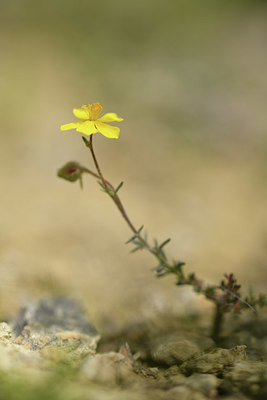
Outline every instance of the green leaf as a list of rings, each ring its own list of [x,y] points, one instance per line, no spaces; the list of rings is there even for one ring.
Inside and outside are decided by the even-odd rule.
[[[189,280],[192,284],[195,280],[195,273],[190,273],[188,279],[189,277]]]
[[[179,285],[184,285],[184,279],[183,279],[179,277],[176,283],[176,285],[181,286]]]
[[[138,229],[137,234],[140,234],[142,230],[144,227],[144,225],[143,225]]]
[[[179,262],[175,262],[173,266],[173,271],[175,272],[182,273],[182,267],[186,264],[183,262],[177,261]]]
[[[119,190],[120,190],[124,183],[123,181],[122,181],[115,190],[114,194],[117,194]]]
[[[164,251],[160,248],[159,247],[157,251],[160,256],[161,256],[166,262],[167,258]]]
[[[115,193],[112,188],[108,187],[108,192],[106,193],[110,193],[109,194],[113,199],[115,197]]]
[[[86,146],[89,147],[90,147],[90,141],[83,136],[82,135],[82,139]]]
[[[135,234],[131,237],[130,238],[129,240],[124,243],[127,244],[131,242],[138,237],[144,226],[145,225],[142,225]]]
[[[133,243],[137,245],[142,245],[143,247],[143,245],[140,241],[140,240],[135,238],[132,242]]]
[[[171,241],[171,238],[169,238],[165,240],[159,247],[159,249],[162,249],[165,245]]]
[[[164,271],[166,272],[159,273],[155,276],[159,278],[160,278],[165,276],[169,274],[171,272],[167,271]]]
[[[156,271],[158,274],[162,272],[164,270],[164,266],[162,265],[160,265],[156,267]]]
[[[113,198],[114,196],[114,192],[109,186],[107,190],[104,184],[103,183],[103,182],[98,180],[99,181],[97,181],[100,186],[101,186],[102,191],[106,192],[104,193],[109,193]]]
[[[131,239],[129,239],[124,243],[127,244],[133,241],[136,237],[135,233],[132,237],[129,238]]]
[[[107,192],[106,188],[102,182],[103,181],[99,181],[99,179],[97,182],[100,186],[102,190],[103,191],[107,193]]]
[[[142,246],[138,246],[130,251],[132,252],[130,253],[133,253],[137,251],[142,249],[144,247]]]

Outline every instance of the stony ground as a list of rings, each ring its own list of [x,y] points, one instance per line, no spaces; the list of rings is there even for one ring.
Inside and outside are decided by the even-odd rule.
[[[44,299],[26,304],[17,316],[8,324],[3,321],[0,325],[0,387],[1,399],[18,399],[51,398],[56,400],[69,399],[111,400],[115,399],[196,400],[220,399],[231,400],[264,399],[267,394],[267,314],[261,313],[258,317],[245,313],[237,319],[230,316],[231,324],[223,333],[220,343],[214,343],[209,337],[207,329],[203,329],[197,317],[177,320],[166,314],[154,320],[143,320],[119,330],[108,328],[102,338],[88,320],[78,302],[62,297]]]

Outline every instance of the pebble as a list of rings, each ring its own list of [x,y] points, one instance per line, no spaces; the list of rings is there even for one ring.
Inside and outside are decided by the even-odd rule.
[[[197,353],[213,345],[213,341],[211,339],[203,337],[190,337],[190,335],[181,335],[174,334],[170,335],[165,335],[160,337],[154,341],[151,345],[150,354],[153,361],[170,366],[175,365],[179,365]]]
[[[77,301],[64,297],[52,297],[30,302],[21,309],[17,316],[11,323],[15,338],[14,343],[24,346],[25,349],[36,351],[43,351],[44,355],[49,355],[53,358],[64,354],[73,359],[96,353],[97,344],[100,339],[100,336],[95,328],[88,320],[81,306]]]

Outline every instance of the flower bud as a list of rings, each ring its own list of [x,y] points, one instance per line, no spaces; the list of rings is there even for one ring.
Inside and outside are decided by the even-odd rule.
[[[84,173],[84,169],[79,163],[72,161],[71,161],[67,163],[62,167],[58,170],[57,176],[62,178],[71,182],[76,182],[74,181],[80,180],[81,182],[81,178],[83,171]]]

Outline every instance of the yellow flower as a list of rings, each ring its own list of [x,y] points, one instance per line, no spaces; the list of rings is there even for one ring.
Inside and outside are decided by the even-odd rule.
[[[67,124],[61,126],[61,130],[66,130],[73,129],[86,135],[91,135],[95,133],[99,132],[106,137],[111,138],[119,138],[120,128],[106,124],[108,122],[118,121],[118,122],[123,120],[123,118],[118,117],[116,113],[107,113],[100,117],[99,116],[103,108],[100,103],[94,103],[87,106],[85,105],[78,109],[73,109],[73,113],[80,121]]]

